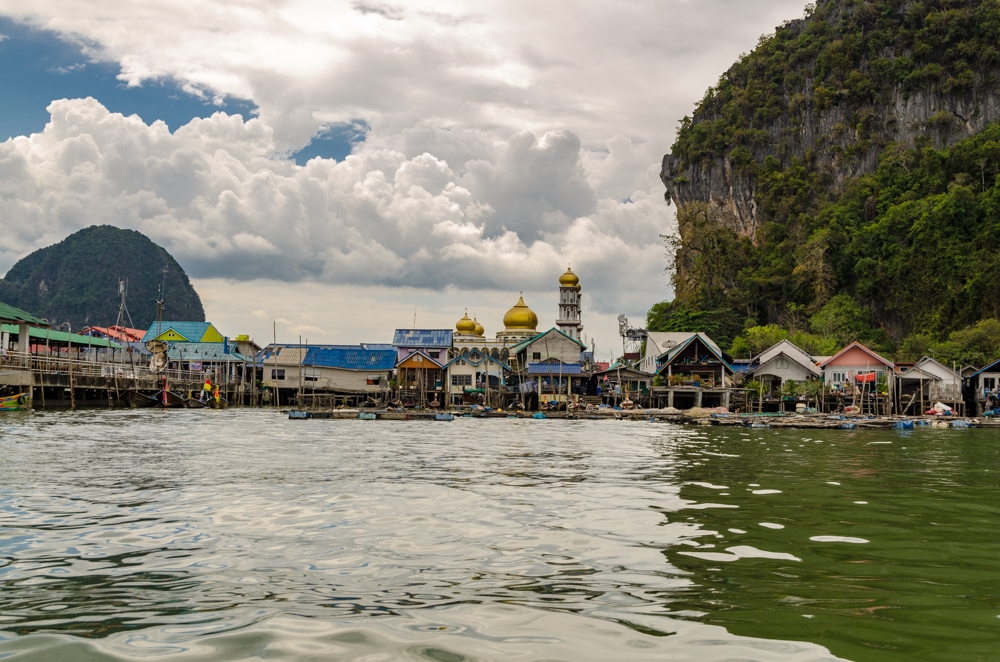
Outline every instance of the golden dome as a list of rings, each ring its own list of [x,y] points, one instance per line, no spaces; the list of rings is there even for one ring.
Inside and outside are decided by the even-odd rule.
[[[472,321],[475,325],[475,330],[474,332],[477,336],[482,337],[484,336],[485,330],[482,324],[477,321],[479,320],[475,319]]]
[[[476,331],[476,323],[468,317],[467,312],[456,325],[456,329],[459,334],[474,334]]]
[[[535,330],[538,323],[537,315],[524,303],[522,295],[517,304],[506,313],[503,320],[506,330]]]
[[[568,268],[567,272],[560,277],[559,282],[561,286],[579,286],[579,279],[577,275],[572,272],[571,268]]]

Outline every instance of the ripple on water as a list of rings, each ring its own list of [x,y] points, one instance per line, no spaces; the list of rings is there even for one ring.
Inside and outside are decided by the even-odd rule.
[[[908,438],[908,454],[873,454],[864,433],[824,436],[782,464],[741,433],[644,423],[589,421],[540,426],[525,421],[460,419],[448,425],[352,421],[291,422],[275,412],[226,411],[45,413],[6,419],[0,445],[0,658],[201,660],[259,658],[289,659],[544,660],[824,660],[837,654],[857,661],[876,648],[884,659],[918,659],[930,647],[927,628],[911,627],[929,613],[972,651],[979,641],[969,611],[949,620],[948,605],[980,605],[992,622],[997,610],[981,587],[996,584],[996,483],[980,483],[979,499],[960,499],[973,483],[954,468],[968,461],[982,477],[987,464],[975,455],[976,430],[953,453],[939,435],[923,447],[923,430]],[[830,474],[850,476],[852,488],[875,504],[862,509],[823,483]],[[906,607],[875,623],[870,606]],[[796,496],[760,499],[738,488]],[[952,570],[947,559],[960,540],[961,562]],[[916,538],[939,541],[916,551],[905,543]],[[891,637],[901,657],[876,646]],[[773,443],[799,441],[793,435],[773,432]]]

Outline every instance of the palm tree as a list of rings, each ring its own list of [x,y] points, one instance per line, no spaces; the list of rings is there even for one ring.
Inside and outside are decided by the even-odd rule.
[[[822,404],[822,399],[825,393],[825,385],[822,380],[814,379],[804,383],[805,392],[807,396],[815,401],[817,410],[821,410]]]
[[[767,389],[767,384],[758,380],[750,380],[743,385],[746,390],[748,395],[752,394],[756,396],[758,403],[758,413],[760,413],[762,406],[762,402],[763,396]]]
[[[779,389],[779,394],[782,399],[782,410],[785,410],[784,400],[788,399],[795,400],[800,394],[802,390],[800,384],[793,380],[786,380]]]

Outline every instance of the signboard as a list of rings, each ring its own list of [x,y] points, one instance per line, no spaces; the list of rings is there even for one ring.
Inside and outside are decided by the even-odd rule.
[[[201,371],[202,369],[202,364],[203,363],[199,362],[192,361],[189,365],[191,371]]]

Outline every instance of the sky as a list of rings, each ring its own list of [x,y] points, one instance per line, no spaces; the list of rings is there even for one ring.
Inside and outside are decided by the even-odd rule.
[[[295,0],[34,0],[30,3],[0,0],[0,240],[0,274],[26,255],[93,224],[108,224],[141,231],[174,255],[201,294],[208,319],[229,335],[248,333],[260,341],[389,342],[396,327],[451,328],[467,309],[493,335],[521,293],[547,330],[557,316],[558,277],[571,265],[582,281],[584,332],[604,359],[621,353],[616,317],[623,313],[638,327],[652,303],[671,298],[661,235],[675,231],[674,209],[665,203],[657,172],[680,121],[733,62],[783,21],[802,17],[802,0],[633,0],[606,2]]]

